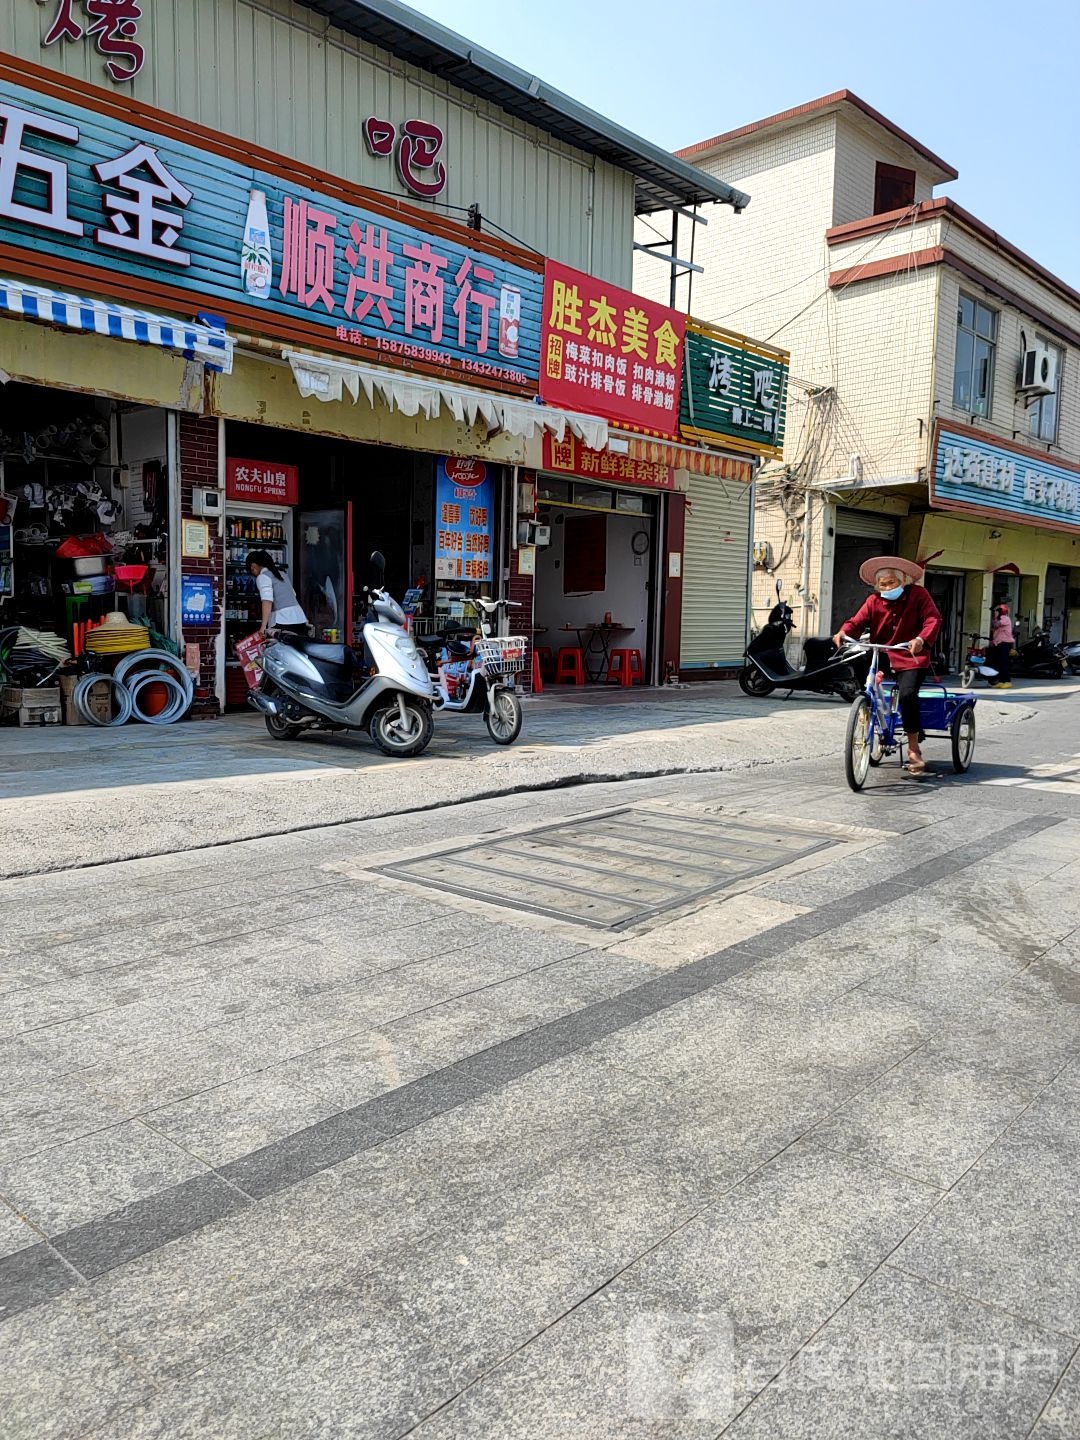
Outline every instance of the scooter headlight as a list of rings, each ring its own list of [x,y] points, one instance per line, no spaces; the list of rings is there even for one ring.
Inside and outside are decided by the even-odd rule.
[[[405,654],[411,656],[415,656],[418,652],[417,647],[411,636],[405,635],[395,639],[395,648]]]

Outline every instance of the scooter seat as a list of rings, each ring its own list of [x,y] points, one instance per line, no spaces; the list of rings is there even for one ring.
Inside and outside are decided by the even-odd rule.
[[[351,650],[343,644],[335,644],[316,641],[306,636],[294,634],[284,634],[279,637],[282,642],[298,650],[313,659],[340,666],[352,664],[354,658]]]

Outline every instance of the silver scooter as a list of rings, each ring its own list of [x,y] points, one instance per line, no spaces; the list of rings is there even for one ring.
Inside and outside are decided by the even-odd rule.
[[[316,642],[304,636],[280,633],[274,636],[262,656],[262,676],[249,701],[264,714],[268,733],[277,740],[294,739],[308,730],[366,730],[382,753],[400,758],[418,755],[426,749],[433,735],[432,703],[435,695],[425,660],[406,628],[404,611],[382,586],[369,590],[370,610],[363,627],[364,651],[363,663],[349,646]],[[377,551],[370,560],[381,582],[385,567],[384,557]]]

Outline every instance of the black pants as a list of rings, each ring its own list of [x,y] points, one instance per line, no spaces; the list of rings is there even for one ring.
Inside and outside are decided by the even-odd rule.
[[[1008,682],[1011,678],[1011,658],[1012,642],[1001,642],[991,647],[990,665],[998,671],[997,683]]]
[[[898,704],[903,727],[908,736],[918,738],[921,727],[921,711],[918,692],[923,679],[926,673],[925,669],[907,669],[894,672],[897,684]]]

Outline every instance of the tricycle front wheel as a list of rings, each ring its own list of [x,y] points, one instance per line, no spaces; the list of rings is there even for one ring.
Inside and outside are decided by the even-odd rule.
[[[970,767],[975,747],[976,729],[974,707],[970,704],[961,708],[953,718],[950,729],[952,752],[952,765],[955,773],[966,773]]]
[[[870,703],[864,695],[852,703],[847,722],[845,744],[845,772],[848,784],[856,793],[862,790],[868,775],[873,747],[871,733],[871,714]]]

